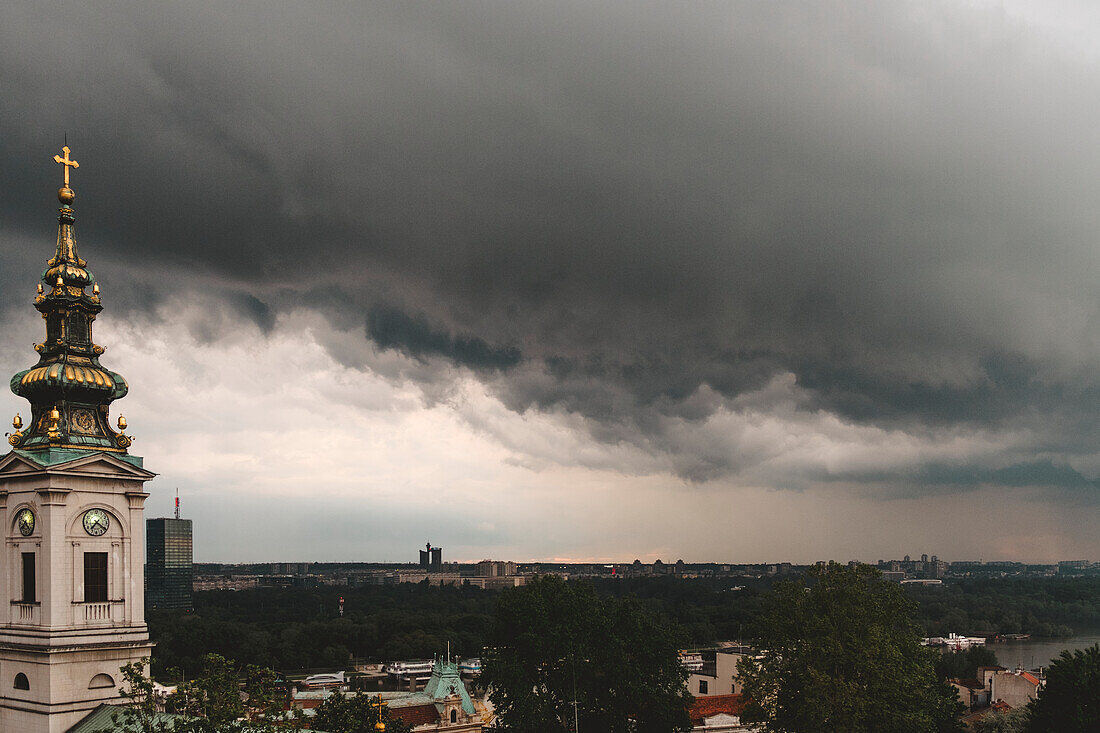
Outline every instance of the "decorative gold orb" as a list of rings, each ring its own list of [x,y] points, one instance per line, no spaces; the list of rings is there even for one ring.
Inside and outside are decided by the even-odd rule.
[[[75,199],[75,194],[73,190],[67,186],[62,186],[58,191],[58,198],[61,203],[67,205],[71,205]]]
[[[13,419],[12,423],[13,427],[17,430],[21,428],[23,424],[20,414],[17,412]]]
[[[376,731],[385,731],[386,727],[384,723],[382,722],[378,722],[374,727]]]

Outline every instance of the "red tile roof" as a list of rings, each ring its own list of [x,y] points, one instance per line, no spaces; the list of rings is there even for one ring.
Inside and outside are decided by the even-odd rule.
[[[1041,681],[1029,672],[1024,671],[1019,675],[1028,681],[1032,684],[1038,686]]]
[[[960,719],[968,726],[995,712],[1007,712],[1013,709],[1012,707],[1002,701],[998,701],[990,706],[974,712]]]
[[[696,697],[688,711],[693,724],[697,725],[702,723],[707,718],[719,714],[740,715],[745,705],[744,695],[738,694],[719,695]]]
[[[437,709],[434,704],[425,704],[390,708],[389,711],[392,717],[400,719],[411,726],[421,725],[427,723],[436,723],[439,719],[439,715]]]

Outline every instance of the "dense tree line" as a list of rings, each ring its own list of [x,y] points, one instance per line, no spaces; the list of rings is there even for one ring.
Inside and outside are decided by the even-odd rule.
[[[981,614],[991,624],[1005,624],[1019,616],[1019,630],[1078,612],[1086,630],[1099,587],[1093,579],[969,581],[941,588],[906,589],[883,580],[874,569],[830,564],[778,583],[747,583],[733,588],[728,580],[656,578],[567,583],[550,577],[499,594],[468,587],[395,586],[359,588],[269,589],[199,594],[195,613],[150,615],[160,668],[183,667],[185,682],[175,704],[193,725],[210,726],[224,715],[273,721],[263,702],[276,676],[259,667],[287,670],[321,666],[346,666],[352,656],[376,660],[429,656],[452,644],[459,655],[484,653],[486,680],[498,691],[500,720],[511,731],[573,730],[574,721],[584,719],[590,729],[633,731],[686,729],[687,691],[675,651],[693,636],[698,644],[745,633],[764,651],[741,671],[749,703],[744,716],[777,733],[828,730],[939,733],[958,730],[959,702],[944,678],[974,676],[977,666],[996,662],[986,648],[946,656],[918,645],[919,637],[958,612]],[[1065,655],[1051,667],[1047,686],[1027,711],[989,717],[981,729],[1006,732],[1100,730],[1100,647]],[[339,730],[356,733],[367,703],[362,697],[334,702],[329,711]],[[251,690],[245,714],[219,700],[241,701],[234,691],[240,683]],[[233,665],[206,653],[235,651],[240,663]],[[345,616],[337,615],[337,600],[345,596]]]
[[[283,671],[342,667],[353,657],[374,661],[430,657],[451,646],[457,655],[478,655],[483,646],[497,594],[476,588],[402,585],[358,588],[300,588],[197,592],[194,612],[152,611],[147,615],[151,635],[156,644],[153,673],[163,676],[170,668],[186,673],[199,667],[206,652]],[[345,597],[345,614],[339,617],[338,599]]]
[[[1026,633],[1044,637],[1063,637],[1078,633],[1100,629],[1100,579],[1090,577],[1074,578],[993,579],[951,581],[940,587],[913,587],[908,589],[909,596],[918,602],[918,620],[928,635],[942,636],[950,632],[973,635]]]
[[[285,671],[346,665],[351,656],[375,661],[430,657],[446,648],[448,640],[458,655],[477,655],[486,643],[499,593],[468,587],[405,585],[355,588],[325,587],[202,592],[195,594],[196,610],[192,613],[150,611],[148,622],[157,647],[155,672],[162,675],[166,668],[197,669],[204,651]],[[906,587],[905,594],[917,603],[914,618],[926,635],[1013,633],[1058,636],[1100,629],[1100,578],[1038,579],[952,581],[939,588]],[[720,640],[745,638],[762,609],[773,580],[649,578],[592,580],[592,587],[601,595],[620,598],[631,596],[642,606],[682,626],[686,645],[701,646]],[[345,616],[338,616],[338,598],[345,597]]]

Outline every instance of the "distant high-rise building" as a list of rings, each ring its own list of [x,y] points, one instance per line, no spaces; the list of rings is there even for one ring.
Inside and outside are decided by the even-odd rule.
[[[438,547],[432,547],[429,541],[426,545],[426,549],[420,551],[420,565],[422,569],[431,572],[441,572],[442,568],[442,548]]]
[[[484,560],[477,564],[477,573],[479,577],[492,577],[513,576],[517,574],[517,568],[516,563],[500,561]],[[632,569],[632,570],[640,575],[640,571]]]
[[[192,561],[193,555],[192,520],[179,518],[178,497],[175,518],[165,518],[147,519],[146,524],[147,550],[146,567],[146,606],[150,608],[188,610],[193,608],[192,592],[193,576]]]

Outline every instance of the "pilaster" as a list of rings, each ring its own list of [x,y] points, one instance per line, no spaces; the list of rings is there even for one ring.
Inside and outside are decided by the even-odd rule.
[[[71,624],[71,595],[68,591],[69,581],[73,568],[66,546],[66,534],[67,504],[71,490],[55,487],[37,490],[37,503],[40,509],[39,524],[43,538],[36,567],[38,578],[38,596],[41,625],[47,627]]]

